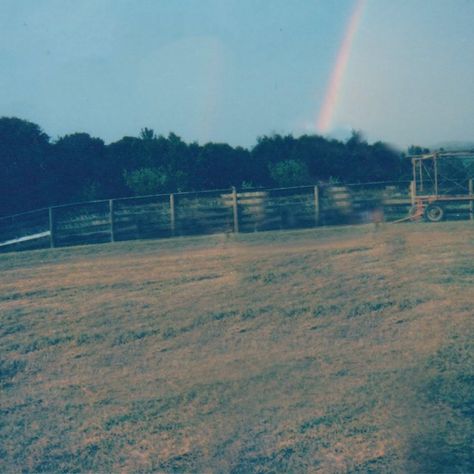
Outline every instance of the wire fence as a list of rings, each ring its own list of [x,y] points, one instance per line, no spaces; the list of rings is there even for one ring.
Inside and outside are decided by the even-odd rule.
[[[262,189],[233,189],[165,194],[68,204],[0,218],[0,252],[37,248],[58,247],[139,239],[155,239],[179,236],[305,228],[326,225],[351,224],[397,220],[407,215],[411,204],[409,181],[397,182],[382,182],[342,185],[325,185]],[[451,214],[451,218],[466,218],[465,210],[460,203]]]

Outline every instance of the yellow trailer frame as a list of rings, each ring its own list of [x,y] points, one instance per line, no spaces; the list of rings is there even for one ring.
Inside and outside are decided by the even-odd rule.
[[[440,160],[455,159],[470,160],[474,160],[474,151],[439,152],[409,156],[411,160],[413,176],[410,188],[411,204],[411,208],[409,214],[410,220],[417,220],[423,217],[430,222],[434,222],[441,221],[445,215],[443,204],[454,202],[470,202],[470,219],[474,221],[474,187],[472,178],[468,180],[468,186],[455,179],[449,180],[460,189],[467,192],[456,194],[443,189],[439,166]]]

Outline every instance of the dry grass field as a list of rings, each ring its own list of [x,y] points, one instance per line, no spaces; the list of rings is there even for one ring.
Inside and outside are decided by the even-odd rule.
[[[0,472],[220,472],[224,473],[333,472],[474,472],[474,225],[469,223],[405,224],[375,229],[371,226],[327,228],[313,230],[121,243],[0,255]]]

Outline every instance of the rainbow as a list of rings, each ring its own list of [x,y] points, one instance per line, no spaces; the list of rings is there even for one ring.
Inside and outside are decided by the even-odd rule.
[[[344,33],[343,39],[336,58],[329,81],[324,99],[317,121],[316,128],[319,133],[327,133],[330,129],[340,90],[356,31],[357,31],[366,2],[366,0],[355,0],[355,4]]]

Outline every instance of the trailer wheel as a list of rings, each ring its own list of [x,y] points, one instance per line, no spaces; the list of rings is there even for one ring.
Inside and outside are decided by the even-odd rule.
[[[433,222],[438,222],[443,220],[445,212],[443,208],[441,206],[434,204],[432,204],[427,207],[425,211],[425,216],[428,221]]]

